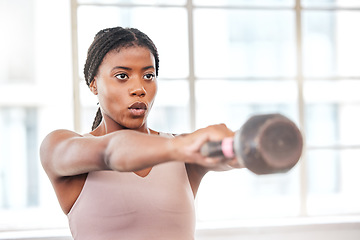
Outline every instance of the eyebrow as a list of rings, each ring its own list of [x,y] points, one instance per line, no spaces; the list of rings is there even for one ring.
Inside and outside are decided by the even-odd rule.
[[[132,70],[132,68],[121,66],[116,66],[111,70],[121,69],[128,70]],[[143,67],[142,70],[155,69],[154,66],[150,65],[150,66]]]

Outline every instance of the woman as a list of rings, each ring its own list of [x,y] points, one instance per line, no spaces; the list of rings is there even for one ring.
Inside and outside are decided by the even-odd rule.
[[[235,159],[227,160],[216,158],[205,158],[200,153],[200,148],[205,142],[220,140],[226,137],[231,137],[235,134],[224,125],[216,125],[197,130],[193,133],[175,137],[147,128],[147,117],[153,104],[157,90],[157,81],[159,62],[157,50],[152,41],[143,33],[136,29],[126,29],[117,27],[100,31],[95,37],[89,49],[84,71],[86,81],[92,93],[96,95],[100,106],[91,132],[83,135],[67,130],[57,130],[51,133],[44,139],[40,150],[41,162],[53,186],[62,209],[69,219],[69,224],[73,237],[80,240],[101,239],[109,240],[114,239],[193,239],[195,230],[194,199],[202,178],[210,170],[226,170],[239,166]]]

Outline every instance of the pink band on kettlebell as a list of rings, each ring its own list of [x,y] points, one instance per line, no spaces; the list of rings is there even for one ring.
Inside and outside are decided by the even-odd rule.
[[[230,138],[224,138],[222,141],[222,146],[221,144],[222,151],[225,157],[229,159],[234,158],[235,156],[233,149],[233,138],[229,137]]]

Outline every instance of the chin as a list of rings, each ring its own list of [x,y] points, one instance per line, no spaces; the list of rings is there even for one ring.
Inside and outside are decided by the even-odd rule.
[[[140,120],[139,118],[139,121],[134,121],[124,125],[125,127],[129,129],[133,129],[135,130],[140,128],[144,126],[145,124],[145,122]]]

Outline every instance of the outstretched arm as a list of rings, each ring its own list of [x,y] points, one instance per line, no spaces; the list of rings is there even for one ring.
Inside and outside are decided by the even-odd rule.
[[[148,135],[134,131],[128,130],[123,130],[97,137],[85,137],[71,131],[65,130],[58,130],[49,134],[44,140],[40,149],[40,155],[43,167],[48,174],[60,177],[63,176],[73,176],[92,171],[103,170],[128,171],[135,171],[170,160],[169,154],[171,146],[170,139],[153,135]]]
[[[126,172],[141,170],[168,161],[180,161],[192,164],[197,164],[207,168],[218,168],[224,165],[222,159],[212,158],[205,158],[200,153],[201,146],[207,141],[215,141],[234,134],[233,132],[226,128],[225,125],[216,125],[201,129],[185,136],[170,138],[154,135],[150,135],[130,130],[122,130],[98,137],[85,137],[71,131],[65,130],[58,130],[51,133],[45,138],[41,146],[40,155],[43,166],[46,172],[54,177],[71,176],[98,170],[110,170]]]

